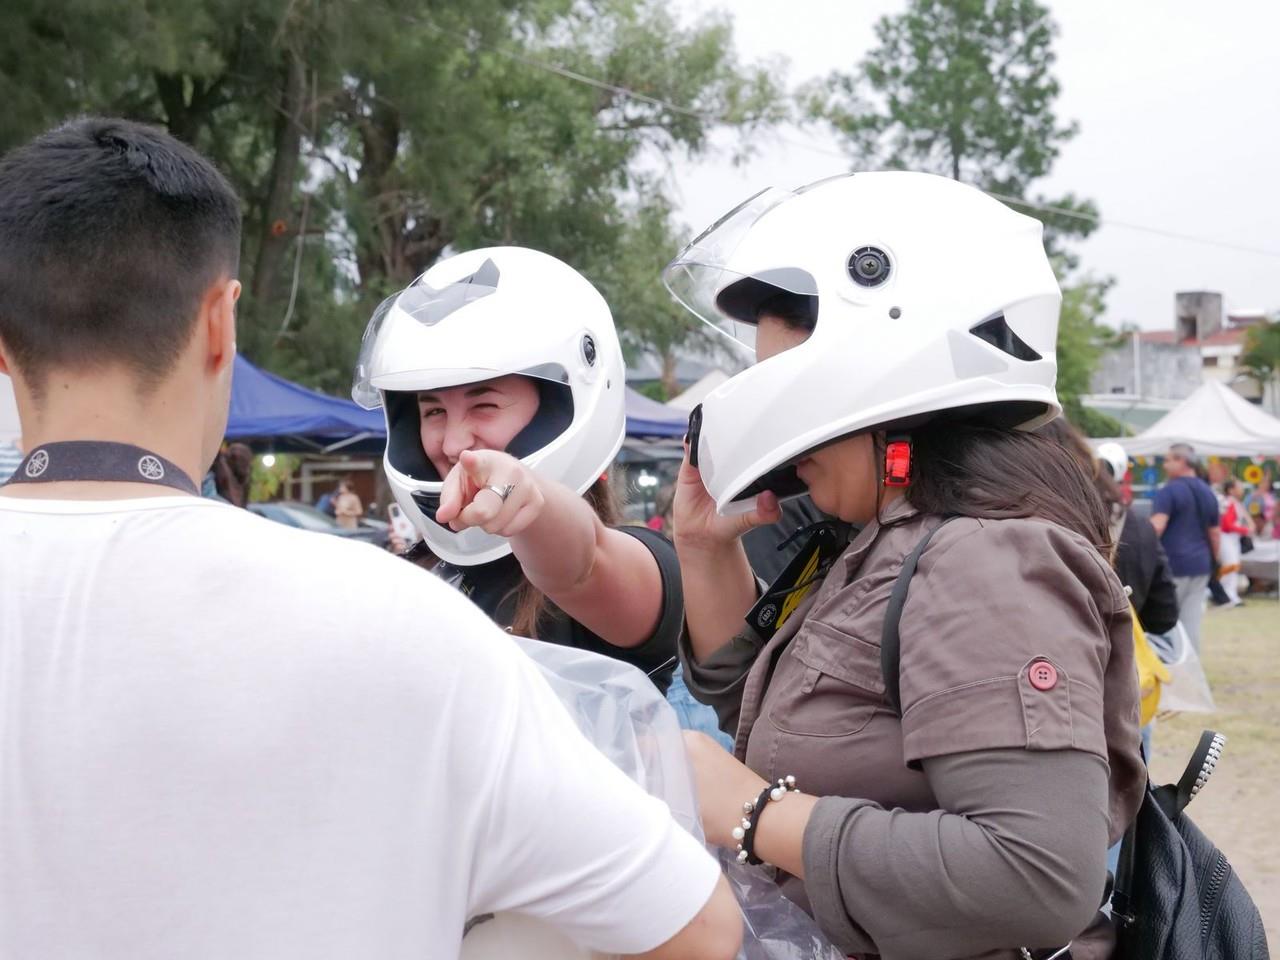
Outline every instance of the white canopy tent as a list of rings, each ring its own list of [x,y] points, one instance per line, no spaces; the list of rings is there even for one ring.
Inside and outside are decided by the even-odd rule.
[[[16,404],[10,379],[7,375],[0,373],[0,444],[16,444],[20,433],[20,427]]]
[[[718,368],[709,371],[684,391],[667,402],[667,406],[686,412],[690,411],[701,402],[708,394],[730,378],[729,374]]]
[[[1209,380],[1175,408],[1138,436],[1116,439],[1130,456],[1162,455],[1174,442],[1192,445],[1197,454],[1231,457],[1280,455],[1280,420],[1247,401],[1221,382]]]

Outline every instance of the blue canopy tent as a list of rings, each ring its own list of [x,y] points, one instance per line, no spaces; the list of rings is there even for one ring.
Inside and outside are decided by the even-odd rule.
[[[672,408],[651,399],[628,386],[625,397],[626,423],[625,432],[628,437],[637,438],[682,438],[686,432],[688,421],[687,413]]]
[[[257,368],[241,355],[235,358],[227,438],[265,445],[277,450],[367,452],[381,451],[384,444],[385,428],[381,411],[366,411],[353,402],[314,391]]]

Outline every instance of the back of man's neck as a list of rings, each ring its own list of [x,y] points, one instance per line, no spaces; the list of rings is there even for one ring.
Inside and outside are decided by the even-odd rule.
[[[160,393],[140,399],[131,385],[111,377],[67,379],[51,378],[38,404],[22,404],[22,448],[28,455],[46,444],[69,441],[101,441],[129,444],[163,457],[182,469],[198,487],[205,471],[199,422],[184,414],[171,399]],[[6,484],[0,495],[26,498],[95,500],[176,495],[177,491],[169,487],[143,483],[77,480],[34,484]]]

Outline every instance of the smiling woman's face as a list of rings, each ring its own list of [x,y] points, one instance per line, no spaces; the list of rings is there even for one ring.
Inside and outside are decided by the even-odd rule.
[[[462,452],[470,450],[505,450],[510,443],[533,419],[539,407],[539,395],[533,380],[519,375],[509,375],[491,380],[419,393],[420,436],[424,451],[442,479],[458,461]]]

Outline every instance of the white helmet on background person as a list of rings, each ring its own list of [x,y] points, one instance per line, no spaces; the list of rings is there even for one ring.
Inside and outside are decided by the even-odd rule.
[[[385,300],[375,312],[365,332],[351,392],[355,401],[368,409],[383,407],[388,430],[384,466],[394,497],[436,556],[455,565],[473,566],[501,558],[510,552],[509,541],[474,527],[458,533],[434,521],[443,481],[422,448],[417,393],[517,374],[535,379],[540,399],[537,415],[506,449],[531,468],[583,494],[606,471],[622,443],[625,427],[623,357],[609,308],[592,284],[564,262],[536,250],[514,247],[494,247],[465,252],[437,263],[405,290]]]
[[[1114,441],[1109,441],[1098,445],[1095,451],[1096,458],[1110,470],[1112,478],[1118,482],[1123,480],[1128,470],[1129,463],[1128,456],[1122,445]]]
[[[871,430],[905,430],[940,416],[973,417],[1029,431],[1061,411],[1056,395],[1056,336],[1061,294],[1042,242],[1042,225],[971,187],[946,178],[921,173],[885,172],[839,176],[793,191],[769,189],[748,200],[696,238],[663,272],[667,288],[691,312],[742,344],[754,345],[755,322],[761,306],[778,297],[807,306],[814,325],[809,339],[740,373],[711,392],[691,418],[690,443],[705,486],[722,514],[748,508],[757,492],[768,489],[784,497],[804,490],[791,465],[812,450],[843,437]]]

